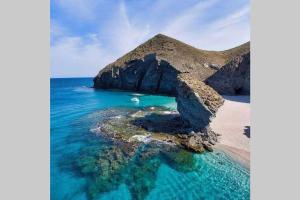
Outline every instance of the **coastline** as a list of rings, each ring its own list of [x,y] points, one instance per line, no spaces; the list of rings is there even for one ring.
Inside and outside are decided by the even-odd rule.
[[[213,146],[215,149],[220,150],[224,152],[228,155],[235,161],[239,163],[246,168],[250,170],[250,96],[224,96],[225,101],[216,114],[216,117],[212,120],[211,125],[212,130],[220,134],[219,143]]]
[[[237,162],[244,167],[249,170],[250,170],[250,152],[237,148],[219,143],[213,146],[214,149],[221,151],[225,153],[229,156],[236,162]]]

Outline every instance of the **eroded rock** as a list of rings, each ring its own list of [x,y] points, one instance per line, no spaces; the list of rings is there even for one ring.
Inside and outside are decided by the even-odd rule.
[[[214,74],[208,78],[205,82],[216,90],[218,93],[226,95],[249,95],[250,93],[250,52],[239,56],[238,56],[233,59],[227,64]]]
[[[126,142],[134,144],[139,143],[159,142],[172,145],[176,145],[180,148],[190,151],[200,153],[205,150],[202,145],[203,141],[210,141],[210,135],[202,133],[196,133],[192,131],[190,127],[185,125],[177,112],[173,111],[166,112],[165,109],[157,107],[152,107],[150,108],[146,108],[142,110],[135,110],[124,112],[125,116],[116,118],[117,117],[111,117],[98,124],[99,127],[95,129],[96,133],[112,140]]]
[[[202,151],[206,151],[205,150],[202,144],[203,143],[202,139],[200,135],[194,134],[195,135],[191,135],[188,139],[182,141],[181,144],[186,147],[186,149],[199,153],[204,152]]]
[[[224,100],[216,91],[207,85],[203,82],[193,78],[189,73],[185,73],[178,76],[179,84],[177,88],[177,95],[176,100],[177,104],[177,108],[183,120],[189,125],[197,132],[207,132],[211,118],[215,116],[217,109],[223,104]]]

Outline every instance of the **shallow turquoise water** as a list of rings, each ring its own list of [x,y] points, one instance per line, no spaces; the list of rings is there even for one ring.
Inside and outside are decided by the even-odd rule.
[[[142,108],[148,106],[164,106],[172,109],[176,109],[175,99],[171,97],[147,95],[138,96],[140,101],[138,103],[131,100],[137,94],[125,92],[118,92],[95,90],[88,87],[92,85],[92,78],[80,78],[76,79],[51,79],[51,190],[51,200],[70,199],[80,200],[89,199],[146,199],[151,200],[158,199],[162,200],[173,199],[250,199],[250,175],[249,171],[231,160],[228,156],[221,152],[217,152],[201,154],[194,154],[193,157],[195,168],[187,172],[178,169],[171,163],[156,154],[146,163],[139,162],[138,158],[127,165],[119,177],[123,177],[116,182],[113,177],[109,182],[110,188],[107,190],[105,185],[97,186],[93,175],[89,173],[83,173],[78,168],[78,158],[90,158],[108,147],[118,147],[93,134],[90,130],[101,119],[105,118],[101,111],[105,109],[114,108]],[[149,148],[146,146],[141,148]]]

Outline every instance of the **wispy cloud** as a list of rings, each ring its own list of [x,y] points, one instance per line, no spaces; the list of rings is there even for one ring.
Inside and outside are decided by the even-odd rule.
[[[199,22],[201,16],[205,15],[205,11],[210,9],[208,8],[212,7],[216,2],[217,4],[217,0],[204,0],[206,1],[201,1],[192,7],[185,10],[181,13],[178,13],[178,17],[177,17],[171,21],[171,22],[162,32],[171,36],[177,36],[188,31],[190,32],[190,27],[195,25],[195,21],[198,20]],[[198,30],[201,28],[202,27],[198,27]]]
[[[223,50],[237,45],[250,39],[250,4],[249,0],[242,0],[238,1],[232,0],[225,1],[215,0],[195,0],[177,1],[176,3],[172,0],[147,0],[139,1],[117,0],[110,1],[100,0],[51,0],[51,68],[52,76],[94,76],[103,67],[134,48],[138,45],[150,38],[159,33],[163,33],[199,48],[214,50]]]
[[[69,76],[74,77],[79,76],[91,76],[92,74],[96,74],[99,69],[100,68],[108,63],[113,61],[114,57],[112,54],[108,54],[106,50],[101,48],[101,43],[95,35],[91,35],[86,38],[78,37],[65,37],[56,42],[51,48],[51,73],[58,77],[64,77]]]
[[[224,17],[223,19],[223,17],[219,19],[215,22],[211,24],[210,25],[211,30],[214,29],[216,30],[228,27],[228,26],[232,26],[240,22],[250,15],[250,6],[248,5],[243,6],[245,7],[240,8],[229,15]]]
[[[250,17],[250,9],[249,4],[233,11],[229,14],[219,18],[213,21],[206,27],[205,31],[202,31],[194,41],[199,47],[210,50],[222,50],[231,48],[239,44],[246,42],[250,39],[250,27],[249,23]]]
[[[112,49],[118,54],[121,55],[130,50],[131,50],[146,39],[148,34],[150,33],[149,26],[145,25],[140,26],[139,24],[134,24],[130,19],[128,15],[126,6],[124,2],[125,1],[121,1],[118,7],[117,11],[113,16],[112,20],[107,25],[106,23],[106,28],[103,32],[107,37],[105,38],[108,38],[107,42],[111,45]]]

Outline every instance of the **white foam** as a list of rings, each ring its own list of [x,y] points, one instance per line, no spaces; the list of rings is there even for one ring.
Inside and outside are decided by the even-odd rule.
[[[122,115],[118,115],[111,118],[118,119],[122,118]]]
[[[134,96],[144,96],[144,94],[136,93],[131,94]]]
[[[130,115],[132,117],[137,117],[142,116],[141,113],[142,115],[142,111],[140,110]]]
[[[129,142],[136,141],[147,143],[151,141],[152,139],[150,134],[146,135],[135,135],[129,138]]]
[[[78,87],[76,87],[76,88],[72,90],[75,92],[92,92],[93,91],[92,88],[90,88],[86,86],[82,86]]]
[[[134,97],[130,99],[132,100],[131,101],[138,103],[139,103],[139,98],[135,97]]]
[[[90,132],[95,133],[101,132],[100,131],[100,127],[96,127],[98,128],[92,128],[91,127]]]

